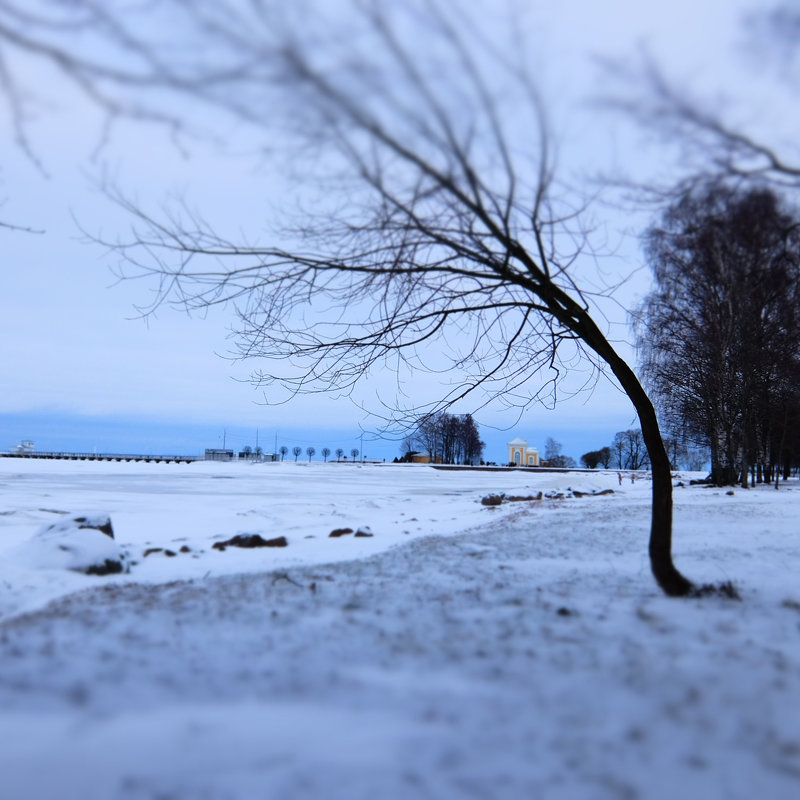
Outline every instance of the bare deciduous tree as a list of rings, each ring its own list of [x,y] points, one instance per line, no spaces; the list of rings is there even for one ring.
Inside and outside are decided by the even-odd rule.
[[[612,445],[613,451],[616,455],[618,468],[635,470],[646,469],[649,465],[642,432],[636,429],[616,432]]]
[[[800,241],[798,216],[773,190],[735,188],[720,182],[689,193],[672,205],[648,235],[648,253],[657,286],[644,303],[638,334],[645,374],[672,430],[685,430],[711,449],[712,477],[720,485],[741,480],[743,487],[749,486],[748,465],[756,467],[759,478],[771,476],[787,457],[780,443],[788,420],[785,410],[793,407],[800,388]]]
[[[659,64],[646,57],[630,69],[630,62],[615,65],[609,77],[623,79],[624,91],[610,101],[673,148],[678,148],[681,157],[672,172],[682,177],[668,184],[638,183],[637,187],[668,200],[679,198],[698,186],[723,177],[796,190],[800,185],[800,158],[787,137],[790,132],[770,124],[764,125],[763,107],[756,108],[752,101],[759,96],[759,86],[738,94],[752,107],[743,109],[729,100],[726,104],[696,94],[688,87],[671,80]],[[800,62],[800,6],[792,0],[785,0],[755,9],[742,19],[742,40],[751,46],[738,48],[744,58],[751,56],[751,77],[768,75],[763,89],[772,90],[784,76],[788,97],[796,101],[797,67]],[[780,107],[780,119],[791,119]]]
[[[485,445],[481,440],[477,425],[470,414],[456,415],[443,412],[424,416],[414,431],[404,439],[403,446],[404,457],[413,452],[418,452],[416,448],[421,447],[433,462],[447,464],[471,464],[480,463]]]
[[[558,468],[573,468],[577,466],[575,459],[570,456],[565,455],[562,451],[563,447],[561,443],[556,440],[552,437],[548,437],[545,444],[545,449],[544,458],[542,461],[542,466]]]
[[[587,452],[580,457],[580,461],[583,466],[588,469],[596,469],[599,465],[607,469],[611,459],[611,447],[604,447],[599,450]]]
[[[57,22],[69,21],[85,38],[96,37],[122,55],[115,65],[74,55],[49,19],[26,13],[24,26],[0,28],[2,39],[49,59],[111,115],[126,113],[182,125],[167,100],[177,96],[180,107],[208,106],[254,128],[273,131],[275,121],[289,121],[293,142],[282,151],[302,150],[302,158],[292,161],[312,174],[315,190],[297,225],[276,245],[260,246],[222,236],[196,216],[159,218],[117,195],[138,222],[131,240],[109,242],[124,257],[123,276],[154,280],[158,304],[170,301],[190,310],[231,302],[238,309],[240,354],[266,363],[256,379],[301,392],[333,389],[347,393],[363,375],[378,366],[455,371],[455,385],[426,410],[431,414],[469,396],[498,398],[520,408],[553,393],[559,377],[579,353],[597,369],[609,369],[635,406],[653,467],[650,561],[657,582],[668,595],[686,595],[693,587],[672,562],[672,494],[670,466],[652,404],[636,376],[590,313],[598,279],[582,216],[583,201],[570,200],[556,185],[552,142],[539,93],[524,64],[524,47],[493,40],[490,23],[475,24],[455,6],[422,1],[393,5],[355,3],[344,31],[322,14],[299,16],[303,25],[292,25],[292,10],[259,2],[196,4],[169,2],[113,9],[93,0],[74,0],[58,7]],[[175,40],[154,36],[155,13],[169,18]]]

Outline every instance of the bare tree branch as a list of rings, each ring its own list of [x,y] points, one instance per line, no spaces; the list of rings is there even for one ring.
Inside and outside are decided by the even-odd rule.
[[[311,180],[305,190],[318,209],[281,234],[281,245],[243,244],[218,232],[185,208],[152,215],[111,186],[107,193],[133,217],[130,237],[100,241],[119,256],[118,276],[145,279],[155,292],[143,314],[169,302],[192,312],[231,303],[238,311],[238,355],[265,364],[256,379],[267,386],[277,383],[293,393],[323,391],[348,392],[370,370],[388,366],[459,374],[452,387],[427,413],[434,413],[477,392],[523,408],[541,396],[539,371],[549,372],[551,392],[579,354],[596,370],[610,369],[637,409],[653,467],[653,508],[649,554],[655,578],[668,595],[686,595],[693,585],[675,569],[671,557],[672,500],[670,467],[653,407],[638,380],[590,314],[590,303],[574,272],[591,254],[581,201],[558,195],[546,110],[528,73],[473,27],[454,23],[446,5],[422,0],[395,6],[373,2],[353,3],[344,29],[320,14],[291,20],[302,4],[286,8],[252,0],[199,4],[165,0],[156,10],[175,23],[173,40],[161,41],[135,12],[113,11],[93,0],[73,0],[75,24],[123,54],[115,66],[72,55],[52,43],[53,28],[26,21],[33,32],[8,34],[0,4],[0,39],[49,60],[106,111],[182,126],[184,119],[170,110],[168,99],[193,107],[207,107],[267,135],[280,126],[302,147]],[[336,198],[322,195],[320,185],[333,188]]]

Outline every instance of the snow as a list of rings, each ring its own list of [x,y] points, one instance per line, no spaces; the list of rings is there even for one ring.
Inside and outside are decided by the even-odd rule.
[[[735,492],[688,486],[676,488],[675,559],[680,569],[696,582],[734,580],[743,599],[669,600],[656,589],[646,561],[650,481],[618,482],[617,472],[440,471],[424,465],[282,464],[141,464],[1,459],[0,475],[0,799],[219,798],[601,798],[795,798],[800,796],[800,558],[800,484]],[[117,544],[133,562],[130,573],[95,577],[21,557],[41,529],[78,512],[111,516]],[[240,534],[287,538],[288,547],[216,550],[211,545]],[[489,494],[536,496],[544,499],[486,507],[479,500]],[[373,537],[328,536],[343,527],[371,532]],[[574,497],[568,489],[590,493],[612,488],[613,495]]]
[[[44,525],[33,538],[23,543],[11,557],[29,568],[79,570],[88,574],[89,570],[108,569],[109,564],[114,565],[117,571],[124,571],[126,555],[114,540],[108,515],[79,513],[69,515],[53,523]],[[109,533],[102,530],[105,526]]]

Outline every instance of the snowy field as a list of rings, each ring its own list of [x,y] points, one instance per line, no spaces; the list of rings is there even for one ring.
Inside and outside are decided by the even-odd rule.
[[[734,580],[743,599],[668,600],[656,589],[646,560],[650,482],[618,483],[617,472],[561,475],[520,472],[440,471],[426,466],[329,464],[120,464],[0,459],[0,791],[1,800],[176,800],[469,798],[537,800],[675,798],[797,800],[800,785],[800,484],[747,491],[676,487],[675,558],[680,569],[696,582]],[[118,544],[133,564],[128,574],[88,576],[55,565],[39,530],[77,514],[109,514]],[[247,534],[286,539],[287,547],[214,549],[213,544]],[[488,493],[536,497],[543,499],[483,506]]]

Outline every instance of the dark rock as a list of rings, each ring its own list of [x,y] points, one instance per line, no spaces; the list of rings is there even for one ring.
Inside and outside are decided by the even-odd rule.
[[[32,566],[39,568],[63,568],[91,575],[105,575],[130,571],[129,555],[121,549],[114,539],[113,529],[109,516],[102,514],[63,515],[61,519],[40,529],[25,546],[22,557]]]
[[[82,516],[73,517],[72,519],[78,529],[92,529],[97,530],[114,539],[113,529],[110,518],[106,515],[97,515],[92,517]]]
[[[346,535],[353,534],[353,528],[337,528],[330,532],[329,538],[337,538]]]
[[[154,553],[158,553],[163,551],[163,548],[159,547],[153,547],[146,549],[143,554],[143,557],[146,557]]]
[[[191,552],[191,548],[186,545],[183,545],[180,549],[181,554],[182,553],[187,553]]]
[[[369,538],[375,536],[368,527],[363,527],[365,528],[360,528],[356,531],[355,536],[357,538]]]
[[[502,498],[507,502],[522,502],[537,501],[541,500],[543,495],[541,491],[535,495],[521,496],[514,496],[516,495],[509,496]]]
[[[505,497],[505,494],[489,494],[491,495],[484,496],[481,500],[481,504],[485,506],[497,506],[501,505]]]
[[[211,548],[223,551],[228,547],[250,548],[273,547],[284,547],[289,546],[286,538],[282,536],[267,540],[263,539],[259,534],[239,534],[223,542],[215,542]]]
[[[103,564],[92,565],[85,570],[85,574],[101,576],[105,575],[122,573],[125,569],[122,561],[106,559]]]

